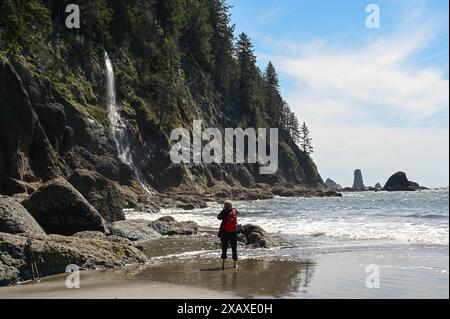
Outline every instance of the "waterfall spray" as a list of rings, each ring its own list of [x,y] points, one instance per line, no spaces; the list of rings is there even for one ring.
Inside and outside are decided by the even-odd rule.
[[[114,72],[113,65],[106,51],[105,53],[106,77],[106,100],[108,112],[108,117],[111,127],[112,135],[117,147],[119,158],[122,162],[130,166],[134,171],[140,183],[145,190],[150,194],[150,187],[146,183],[142,173],[134,163],[130,147],[130,141],[126,126],[120,115],[116,101],[116,92]]]

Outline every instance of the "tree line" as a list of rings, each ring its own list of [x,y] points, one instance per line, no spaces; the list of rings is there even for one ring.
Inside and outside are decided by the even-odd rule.
[[[244,33],[235,38],[235,26],[231,23],[230,8],[226,0],[79,0],[75,2],[80,5],[82,26],[80,31],[69,31],[64,28],[65,6],[74,1],[64,0],[5,0],[0,2],[0,48],[16,53],[35,47],[39,48],[46,38],[65,38],[68,49],[81,55],[86,40],[106,46],[110,45],[116,47],[126,45],[142,56],[140,68],[141,73],[140,90],[137,95],[152,99],[156,114],[161,126],[175,118],[177,110],[177,83],[180,68],[184,68],[189,77],[188,66],[193,70],[191,75],[194,79],[199,70],[210,77],[215,87],[223,96],[225,101],[230,105],[230,117],[242,126],[253,127],[277,127],[283,131],[309,155],[313,152],[309,129],[305,123],[301,123],[281,95],[279,78],[273,63],[269,63],[263,72],[258,68],[253,45],[249,36]],[[123,85],[118,78],[118,95],[130,95],[131,89]],[[35,30],[33,35],[26,30]]]

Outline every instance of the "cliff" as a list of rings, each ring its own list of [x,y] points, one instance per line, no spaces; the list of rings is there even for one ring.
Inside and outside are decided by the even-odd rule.
[[[138,194],[143,192],[138,179],[152,190],[164,191],[175,187],[188,190],[235,186],[254,187],[261,183],[272,185],[298,185],[303,187],[324,188],[324,183],[312,159],[298,148],[292,135],[273,115],[271,98],[262,72],[252,63],[246,68],[243,57],[233,53],[240,50],[234,42],[226,4],[222,1],[156,1],[142,0],[126,1],[112,0],[78,1],[81,11],[81,29],[68,29],[65,25],[67,14],[64,9],[71,1],[33,0],[24,5],[18,0],[2,2],[0,10],[0,193],[10,195],[33,191],[35,186],[54,178],[71,176],[76,169],[83,169],[96,172]],[[175,127],[191,128],[193,120],[202,120],[204,127],[230,128],[279,127],[279,169],[274,175],[261,175],[257,164],[172,164],[169,153],[171,147],[170,134]],[[114,70],[118,112],[123,122],[129,162],[120,157],[108,114],[107,83],[105,52],[109,54]]]

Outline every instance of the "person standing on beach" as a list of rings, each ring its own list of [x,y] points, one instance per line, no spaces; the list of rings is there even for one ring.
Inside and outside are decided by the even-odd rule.
[[[223,209],[217,217],[218,219],[222,221],[220,227],[218,236],[221,238],[222,253],[221,257],[223,261],[222,266],[222,270],[226,269],[225,268],[225,263],[227,258],[227,254],[228,246],[231,246],[232,252],[232,256],[234,263],[234,269],[238,269],[237,262],[238,258],[237,249],[237,238],[238,230],[237,217],[239,213],[232,205],[231,201],[225,201]]]

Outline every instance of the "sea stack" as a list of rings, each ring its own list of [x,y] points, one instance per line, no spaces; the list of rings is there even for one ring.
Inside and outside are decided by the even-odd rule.
[[[333,180],[329,178],[328,178],[325,183],[326,183],[327,188],[330,190],[342,190],[342,186],[338,184]]]
[[[352,188],[355,189],[364,189],[365,187],[363,180],[362,173],[360,169],[356,169],[354,172],[354,182]]]
[[[376,189],[382,189],[383,188],[381,184],[379,183],[378,183],[373,187]]]
[[[406,173],[402,172],[398,172],[391,176],[387,182],[384,187],[384,190],[389,191],[411,191],[424,190],[428,188],[426,188],[421,186],[417,183],[408,180]]]

